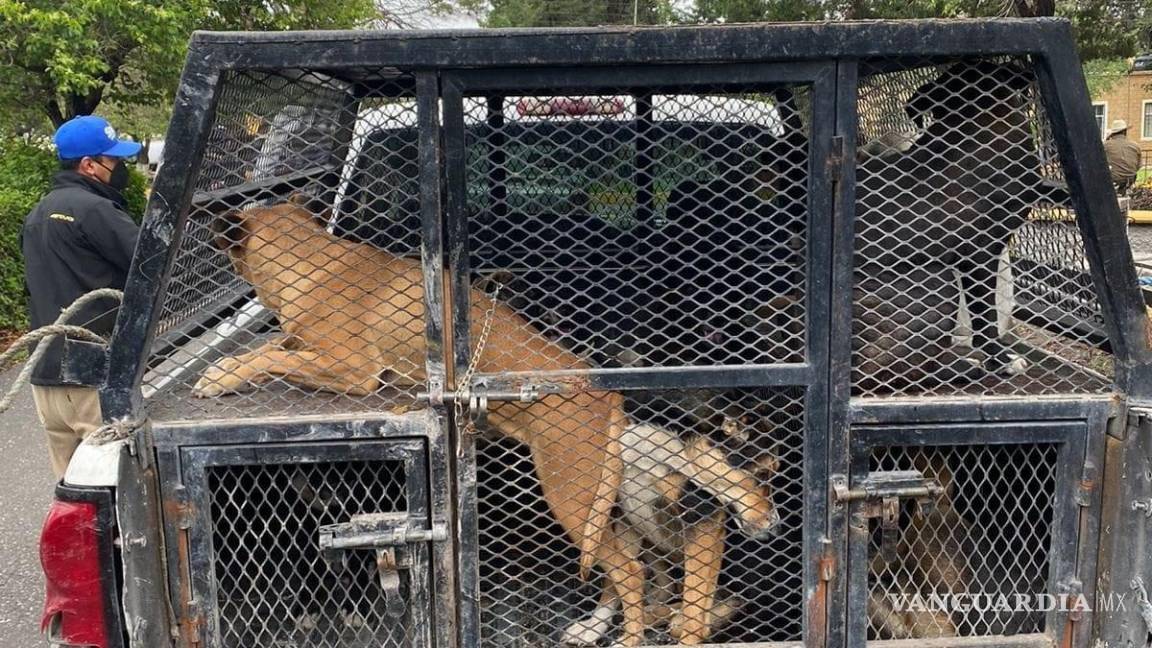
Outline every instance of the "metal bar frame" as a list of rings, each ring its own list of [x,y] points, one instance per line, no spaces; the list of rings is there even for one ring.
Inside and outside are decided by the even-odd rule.
[[[563,75],[569,88],[584,84],[640,86],[663,75],[671,86],[672,63],[758,63],[768,61],[785,68],[799,69],[812,60],[847,60],[873,56],[935,57],[1029,55],[1036,57],[1046,98],[1050,97],[1054,131],[1085,232],[1093,274],[1110,323],[1123,319],[1124,326],[1111,325],[1123,387],[1130,371],[1140,372],[1152,361],[1141,320],[1143,309],[1128,256],[1108,255],[1098,241],[1113,241],[1121,226],[1107,201],[1089,201],[1085,191],[1106,194],[1104,175],[1094,163],[1103,161],[1100,143],[1087,140],[1093,121],[1085,106],[1082,76],[1071,50],[1068,23],[1053,19],[1031,19],[763,25],[724,28],[539,30],[527,32],[497,30],[403,34],[388,32],[316,32],[289,34],[197,33],[193,39],[169,139],[181,143],[159,176],[128,285],[128,295],[111,349],[105,409],[111,419],[140,414],[139,384],[155,318],[179,240],[222,71],[239,69],[298,68],[333,70],[398,65],[414,68],[477,68],[474,81],[495,92],[502,85],[524,90],[532,86],[531,75],[546,67],[582,64],[551,73]],[[743,77],[754,83],[753,72],[732,65],[727,71],[733,84]],[[1134,397],[1152,391],[1152,380],[1141,379],[1132,384]],[[841,256],[836,263],[851,263]]]
[[[629,92],[644,97],[670,89],[682,90],[767,88],[787,83],[812,85],[812,129],[808,141],[808,232],[829,232],[832,226],[831,169],[827,166],[836,111],[835,68],[829,63],[789,65],[762,64],[739,66],[616,67],[609,71],[584,68],[561,68],[533,71],[525,81],[519,70],[472,70],[444,73],[443,84],[447,211],[454,304],[455,358],[457,377],[462,374],[470,359],[469,328],[469,247],[465,196],[466,176],[464,98],[495,93],[510,94],[526,88],[539,92],[578,90],[582,91]],[[827,341],[817,326],[807,337],[805,363],[745,366],[679,367],[477,374],[475,382],[492,391],[512,392],[528,384],[542,393],[581,391],[709,387],[795,386],[805,388],[805,434],[804,625],[808,645],[823,645],[829,600],[821,576],[826,547],[825,511],[827,462],[824,434],[828,398],[820,378],[828,373]],[[461,646],[477,646],[480,640],[478,563],[475,545],[478,525],[475,490],[475,442],[471,436],[461,439],[457,487],[460,519]],[[805,285],[806,314],[811,323],[829,319],[832,255],[827,241],[808,236]]]
[[[162,465],[176,463],[181,477],[178,485],[165,483],[164,497],[166,536],[180,538],[175,547],[170,546],[168,563],[175,576],[183,579],[175,591],[179,592],[178,616],[184,640],[211,648],[219,648],[219,607],[215,605],[217,589],[213,537],[215,526],[210,514],[211,505],[206,472],[213,467],[298,464],[331,461],[381,461],[402,463],[405,471],[405,496],[410,517],[429,519],[429,502],[426,445],[421,439],[379,439],[374,441],[332,441],[312,444],[259,442],[228,446],[204,446],[176,447],[164,453]],[[426,546],[415,546],[410,586],[413,595],[407,611],[413,648],[430,648],[432,631],[427,616],[431,608],[428,591],[433,577]],[[174,506],[179,509],[179,515],[172,515]]]
[[[850,487],[856,487],[870,473],[870,461],[873,450],[889,447],[987,447],[999,445],[1055,445],[1059,447],[1055,465],[1053,515],[1048,556],[1047,594],[1083,593],[1082,573],[1078,558],[1082,545],[1095,545],[1096,538],[1082,535],[1095,533],[1092,523],[1084,521],[1082,480],[1089,437],[1104,437],[1102,426],[1094,430],[1089,426],[1102,424],[1104,408],[1097,408],[1094,416],[1079,420],[988,422],[973,423],[953,422],[854,426],[851,431],[851,470],[848,478]],[[848,544],[848,628],[846,645],[850,648],[864,648],[877,642],[867,641],[869,588],[868,577],[871,530],[869,521],[863,517],[863,502],[853,502],[839,508],[846,509],[851,520]],[[1074,646],[1073,637],[1080,634],[1080,618],[1058,608],[1046,614],[1044,634],[1053,645]],[[959,639],[939,639],[940,646],[963,646]],[[981,645],[981,637],[964,637],[970,645]],[[899,645],[899,640],[884,644]]]
[[[565,77],[567,84],[643,86],[647,80],[676,77],[683,64],[721,67],[737,76],[746,64],[770,63],[786,68],[823,60],[836,67],[833,135],[841,138],[842,164],[828,173],[836,182],[832,212],[830,272],[826,293],[830,326],[808,332],[827,340],[827,355],[796,366],[671,369],[669,377],[646,371],[603,371],[588,377],[603,390],[637,388],[665,380],[674,386],[826,384],[825,402],[818,404],[809,388],[809,416],[826,417],[826,439],[805,441],[828,456],[824,466],[805,466],[808,477],[848,467],[851,424],[971,421],[1089,420],[1088,440],[1084,445],[1084,481],[1102,471],[1114,481],[1140,444],[1096,436],[1098,426],[1125,412],[1125,398],[1141,404],[1152,401],[1152,354],[1144,309],[1116,207],[1100,197],[1112,195],[1068,23],[1058,18],[763,25],[661,29],[618,28],[418,32],[198,33],[193,36],[168,135],[171,154],[155,182],[108,356],[108,376],[100,395],[106,420],[139,420],[143,415],[140,385],[194,190],[224,71],[296,68],[330,71],[389,66],[423,70],[423,113],[435,105],[426,95],[436,79],[444,106],[441,148],[421,154],[422,199],[438,201],[439,163],[443,163],[444,213],[461,213],[464,195],[460,194],[463,144],[460,88],[449,80],[452,70],[467,68],[490,80],[489,97],[497,94],[497,78],[517,92],[527,89],[524,79]],[[851,399],[849,389],[854,191],[855,107],[858,59],[876,57],[916,59],[1031,55],[1036,68],[1088,254],[1090,269],[1117,361],[1117,398],[945,399]],[[340,417],[293,424],[269,420],[158,427],[156,432],[158,475],[178,496],[182,477],[178,446],[193,439],[212,444],[236,443],[229,435],[241,430],[260,441],[315,441],[306,427],[319,425],[321,439],[371,438],[364,425]],[[819,568],[830,575],[824,645],[846,645],[846,609],[853,606],[848,580],[847,515],[828,512]],[[1087,592],[1096,572],[1110,573],[1112,559],[1146,571],[1144,561],[1130,561],[1102,543],[1098,566],[1091,537],[1100,533],[1100,505],[1110,521],[1122,518],[1127,501],[1089,491],[1081,520],[1078,568]],[[452,363],[458,376],[468,359],[466,250],[467,224],[448,217],[449,267],[453,270]],[[443,275],[436,272],[437,245],[432,224],[443,216],[428,202],[423,209],[425,280]],[[455,458],[431,456],[432,467],[474,466],[470,439],[452,438]],[[458,545],[467,556],[476,533],[463,506],[456,516]],[[477,646],[469,605],[461,605],[458,631],[462,646]],[[475,493],[475,473],[451,476],[458,503]],[[1131,621],[1122,614],[1094,616],[1094,637]],[[458,593],[474,602],[474,584],[458,564]],[[174,595],[191,575],[171,568],[168,582]],[[1016,645],[1015,640],[957,640],[955,645]],[[421,145],[435,124],[435,115],[421,116]],[[170,559],[180,548],[180,530],[167,538]],[[822,289],[809,268],[809,300]],[[1087,624],[1073,624],[1076,643],[1084,641]],[[643,76],[621,80],[620,68],[629,67]],[[180,518],[180,496],[165,511]],[[426,292],[429,313],[436,311],[436,296]],[[809,495],[811,512],[828,506]],[[442,415],[433,424],[445,430]]]
[[[179,249],[219,92],[222,70],[212,62],[209,51],[194,42],[190,47],[187,61],[179,84],[170,127],[166,136],[169,149],[172,153],[155,180],[124,291],[124,296],[108,351],[109,372],[101,396],[102,413],[106,421],[140,418],[143,404],[140,387],[174,261]]]

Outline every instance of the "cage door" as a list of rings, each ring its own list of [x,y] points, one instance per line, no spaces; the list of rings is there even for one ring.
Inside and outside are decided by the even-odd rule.
[[[182,448],[179,454],[184,483],[170,489],[170,499],[183,499],[182,515],[167,519],[180,570],[173,576],[179,596],[178,614],[189,638],[215,648],[288,645],[303,648],[349,648],[353,647],[428,648],[433,645],[433,601],[448,593],[433,591],[432,565],[449,535],[444,516],[429,514],[429,454],[425,439],[410,438],[366,439],[300,443],[274,443]]]
[[[1075,571],[1080,512],[1077,500],[1084,463],[1085,426],[1081,423],[1034,423],[937,425],[854,428],[853,471],[850,480],[834,479],[833,506],[847,507],[850,518],[849,646],[863,646],[872,641],[908,641],[909,646],[922,645],[927,638],[943,642],[997,636],[1010,645],[1029,645],[1044,636],[1063,636],[1082,590]]]
[[[701,65],[458,71],[442,76],[447,230],[456,398],[465,397],[483,435],[459,434],[460,644],[467,648],[507,648],[526,645],[825,644],[830,594],[816,563],[826,550],[827,395],[830,246],[835,77],[830,64]]]

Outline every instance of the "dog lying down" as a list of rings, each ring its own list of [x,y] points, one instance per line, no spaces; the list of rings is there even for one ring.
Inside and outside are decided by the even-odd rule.
[[[213,222],[217,245],[227,253],[237,273],[253,286],[261,303],[276,313],[283,334],[250,351],[220,360],[204,372],[192,390],[197,397],[213,397],[245,391],[274,381],[347,395],[368,395],[388,385],[423,384],[426,355],[423,277],[421,262],[332,236],[312,213],[300,205],[290,202],[228,213]],[[632,544],[630,526],[612,522],[612,512],[623,484],[622,444],[627,422],[622,395],[613,392],[546,395],[533,403],[508,403],[489,413],[488,427],[528,446],[549,510],[581,552],[579,574],[586,579],[593,565],[602,568],[612,598],[624,613],[619,645],[639,646],[644,636],[644,569]],[[505,304],[496,304],[491,317],[491,340],[500,340],[500,353],[483,353],[477,368],[482,373],[591,368],[573,353],[542,335]],[[676,468],[683,477],[726,493],[747,529],[769,529],[777,520],[770,500],[759,500],[748,475],[733,473],[724,458],[702,446],[685,447],[684,455],[697,458]],[[685,588],[683,635],[686,644],[705,634],[711,605],[706,588]],[[700,551],[683,550],[706,569],[719,569],[723,524],[713,523]],[[475,289],[470,294],[472,338],[478,339],[491,300]],[[716,578],[706,572],[688,577],[711,582]],[[744,487],[747,492],[735,495],[729,487]]]

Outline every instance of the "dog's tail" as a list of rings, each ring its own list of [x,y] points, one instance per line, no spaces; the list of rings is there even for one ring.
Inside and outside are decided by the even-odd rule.
[[[582,580],[587,580],[597,561],[597,549],[604,541],[604,535],[608,532],[612,513],[621,484],[623,471],[621,454],[620,439],[624,432],[627,421],[623,406],[623,398],[617,394],[611,394],[607,396],[611,401],[609,414],[610,420],[608,429],[609,435],[600,478],[590,512],[585,524],[583,536],[580,547],[581,553],[579,568],[579,575]]]

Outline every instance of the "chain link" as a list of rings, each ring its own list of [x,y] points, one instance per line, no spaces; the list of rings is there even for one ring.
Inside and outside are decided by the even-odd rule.
[[[475,348],[471,355],[469,364],[464,373],[457,382],[457,396],[454,400],[454,411],[457,428],[463,433],[470,433],[474,426],[472,420],[465,416],[465,396],[471,397],[471,381],[478,367],[480,359],[492,329],[493,322],[500,292],[503,286],[496,281],[489,306],[485,314],[483,326]]]

